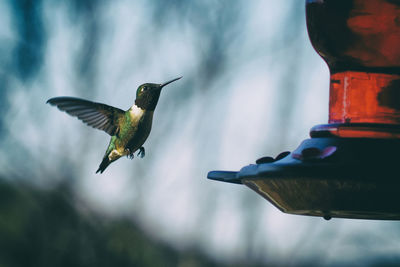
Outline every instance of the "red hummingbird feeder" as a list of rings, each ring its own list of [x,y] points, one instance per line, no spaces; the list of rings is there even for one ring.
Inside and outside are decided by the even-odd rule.
[[[332,217],[370,219],[400,220],[400,2],[396,0],[306,0],[306,13],[308,33],[313,46],[330,67],[329,123],[315,126],[310,131],[311,138],[303,141],[295,151],[282,153],[275,158],[265,157],[257,160],[255,164],[243,167],[239,172],[217,171],[209,172],[208,178],[221,181],[244,184],[252,189],[268,200],[283,212],[294,214],[318,216],[328,219]]]

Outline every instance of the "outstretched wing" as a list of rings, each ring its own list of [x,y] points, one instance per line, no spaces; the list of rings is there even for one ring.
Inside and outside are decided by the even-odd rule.
[[[82,99],[71,97],[56,97],[50,99],[46,102],[53,106],[57,106],[60,110],[64,111],[70,115],[74,116],[81,120],[88,125],[98,129],[103,130],[112,136],[118,133],[118,120],[123,118],[125,112],[122,110],[114,107],[99,103],[89,101]]]

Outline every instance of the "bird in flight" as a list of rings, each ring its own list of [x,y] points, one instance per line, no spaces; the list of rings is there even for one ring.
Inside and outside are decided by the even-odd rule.
[[[144,157],[145,151],[143,145],[149,135],[151,130],[154,111],[158,102],[162,88],[167,85],[182,78],[180,77],[161,84],[149,83],[142,84],[137,88],[135,101],[131,108],[126,111],[104,104],[73,97],[58,97],[52,98],[47,101],[50,105],[57,106],[60,110],[78,118],[91,127],[106,131],[111,137],[111,139],[102,161],[96,173],[103,173],[109,164],[123,156],[134,157],[134,153],[139,149],[138,156]]]

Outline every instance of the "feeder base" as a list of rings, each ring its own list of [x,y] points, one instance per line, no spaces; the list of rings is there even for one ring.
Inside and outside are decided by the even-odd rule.
[[[400,166],[399,162],[400,140],[394,139],[350,138],[324,137],[317,137],[306,140],[294,151],[283,158],[268,163],[252,164],[244,167],[238,172],[211,171],[208,175],[208,179],[244,184],[265,198],[283,212],[292,214],[318,216],[328,219],[332,217],[360,219],[400,220]]]

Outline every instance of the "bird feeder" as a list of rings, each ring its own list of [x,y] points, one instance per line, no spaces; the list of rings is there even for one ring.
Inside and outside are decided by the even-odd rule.
[[[329,219],[333,217],[349,218],[399,220],[400,216],[400,2],[391,0],[306,0],[306,16],[308,32],[312,45],[329,66],[330,76],[329,117],[328,124],[314,126],[309,133],[311,138],[303,141],[298,148],[291,152],[285,152],[275,157],[264,157],[236,172],[228,171],[210,171],[207,178],[232,183],[244,184],[265,198],[283,212],[293,214],[319,216]]]

